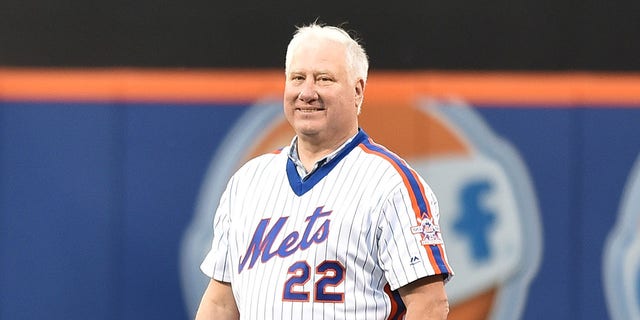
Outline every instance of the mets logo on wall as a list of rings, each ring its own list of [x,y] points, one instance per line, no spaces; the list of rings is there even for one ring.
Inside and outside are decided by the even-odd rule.
[[[529,285],[538,269],[542,253],[542,233],[536,196],[526,167],[518,154],[507,141],[496,135],[474,109],[458,101],[442,101],[424,98],[407,105],[378,105],[373,100],[366,103],[360,118],[360,124],[374,140],[405,159],[425,178],[436,194],[441,211],[440,230],[435,230],[429,221],[422,221],[420,228],[413,231],[423,234],[424,241],[439,241],[441,236],[447,247],[450,262],[457,276],[446,285],[451,307],[449,319],[518,319],[526,302]],[[188,310],[194,314],[208,280],[200,271],[199,266],[210,247],[212,236],[212,220],[220,197],[230,176],[248,159],[289,144],[294,134],[282,114],[282,101],[263,101],[250,108],[236,124],[214,155],[200,192],[194,217],[184,237],[181,254],[181,272],[183,291]]]
[[[603,265],[604,284],[607,306],[612,320],[640,319],[640,156],[638,156],[631,172],[624,191],[617,221],[604,248]]]

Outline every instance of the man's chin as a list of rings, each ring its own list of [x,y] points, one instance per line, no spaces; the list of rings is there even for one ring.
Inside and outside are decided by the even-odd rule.
[[[296,130],[296,134],[299,136],[309,138],[313,138],[315,139],[321,136],[319,130],[307,129],[306,128],[304,129]]]
[[[298,122],[294,124],[293,128],[297,135],[301,136],[302,135],[311,137],[316,136],[317,136],[322,132],[322,128],[319,124],[314,121],[298,121]]]

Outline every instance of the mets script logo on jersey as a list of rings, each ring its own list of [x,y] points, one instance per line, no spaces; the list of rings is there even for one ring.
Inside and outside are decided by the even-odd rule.
[[[410,229],[413,234],[420,234],[422,238],[421,244],[426,245],[433,245],[443,243],[442,238],[440,232],[440,227],[432,222],[434,218],[428,217],[427,213],[422,213],[421,218],[419,221],[420,226],[415,226]]]
[[[252,268],[260,257],[262,264],[276,256],[283,257],[289,256],[300,250],[307,250],[313,243],[321,243],[327,239],[329,232],[330,220],[326,219],[322,222],[318,222],[319,226],[315,227],[316,223],[321,217],[325,217],[330,215],[333,211],[323,211],[323,207],[317,207],[312,215],[306,218],[307,224],[301,236],[299,231],[295,231],[285,236],[280,243],[274,246],[276,240],[289,217],[280,217],[271,228],[268,232],[267,229],[271,219],[262,219],[259,223],[255,231],[244,256],[239,264],[238,273],[242,272],[247,262],[249,261],[248,269]]]
[[[640,154],[638,156],[630,174],[623,194],[617,221],[604,248],[603,261],[604,284],[608,310],[612,320],[640,319]]]

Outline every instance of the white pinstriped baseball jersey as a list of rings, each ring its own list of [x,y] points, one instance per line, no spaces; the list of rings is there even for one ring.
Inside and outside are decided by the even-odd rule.
[[[288,155],[290,146],[273,153],[260,156],[248,162],[234,174],[221,198],[214,220],[214,237],[211,250],[200,267],[204,273],[219,281],[230,282],[242,319],[396,319],[404,313],[404,307],[396,289],[422,277],[443,273],[448,280],[453,274],[448,264],[438,224],[439,213],[436,198],[427,184],[401,159],[370,139],[361,129],[353,140],[345,145],[335,156],[302,180]]]

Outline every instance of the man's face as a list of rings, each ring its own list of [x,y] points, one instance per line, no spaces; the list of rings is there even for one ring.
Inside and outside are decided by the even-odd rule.
[[[338,143],[357,132],[357,104],[361,101],[363,92],[363,80],[350,79],[344,46],[334,41],[322,39],[308,40],[302,43],[293,54],[290,67],[290,72],[287,76],[284,93],[284,114],[296,133],[300,138],[325,143]]]

